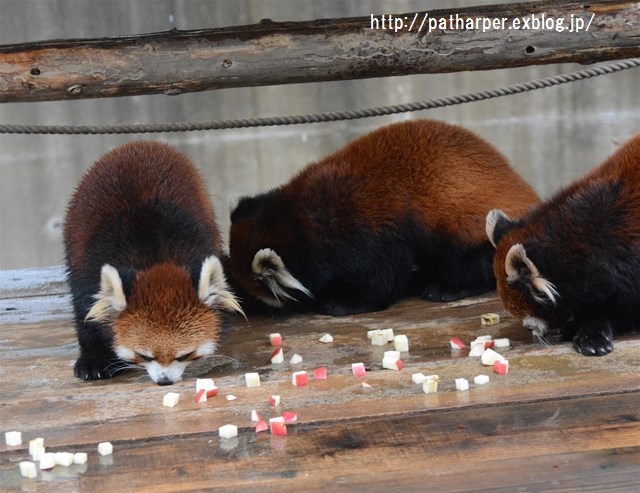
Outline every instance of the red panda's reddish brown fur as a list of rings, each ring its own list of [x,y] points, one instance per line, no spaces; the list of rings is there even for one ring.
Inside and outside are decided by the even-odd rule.
[[[68,277],[73,299],[77,331],[81,353],[75,367],[75,374],[82,379],[109,378],[131,363],[144,365],[154,382],[165,384],[179,380],[189,360],[214,353],[227,318],[225,312],[240,310],[227,288],[220,260],[222,251],[219,233],[203,180],[188,159],[168,145],[151,142],[133,142],[119,147],[100,158],[81,180],[69,204],[64,229]]]
[[[585,355],[602,355],[611,352],[613,332],[636,328],[640,323],[640,133],[623,145],[600,165],[517,221],[500,211],[492,211],[487,217],[487,232],[496,249],[494,267],[498,292],[506,308],[540,338],[556,335],[573,342],[575,349]]]
[[[510,167],[506,159],[488,143],[463,128],[436,121],[418,120],[400,123],[381,128],[354,141],[335,153],[307,167],[287,184],[257,197],[243,199],[233,212],[230,239],[231,275],[240,287],[269,304],[280,305],[296,291],[304,297],[312,297],[319,311],[335,314],[378,309],[387,305],[406,292],[412,278],[421,276],[435,284],[452,280],[450,294],[433,294],[433,299],[445,299],[455,291],[459,294],[490,290],[493,284],[490,268],[490,252],[483,226],[486,213],[499,203],[517,217],[538,201],[536,194]],[[459,254],[464,257],[467,253],[478,257],[470,262],[468,279],[442,279],[451,277],[444,267],[438,274],[431,264],[445,265],[458,272],[467,268],[466,259],[456,268],[454,257]]]

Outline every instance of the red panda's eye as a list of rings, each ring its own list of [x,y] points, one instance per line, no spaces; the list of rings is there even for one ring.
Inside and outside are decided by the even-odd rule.
[[[175,360],[179,362],[183,362],[189,360],[189,359],[193,359],[195,355],[195,351],[192,351],[192,352],[176,357]]]
[[[142,353],[135,352],[136,356],[146,362],[151,362],[155,359],[153,357],[141,354]]]

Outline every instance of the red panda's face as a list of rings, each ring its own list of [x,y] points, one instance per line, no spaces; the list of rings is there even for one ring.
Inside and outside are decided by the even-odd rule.
[[[187,269],[170,263],[156,265],[146,270],[137,272],[126,297],[118,271],[109,265],[103,266],[101,288],[97,301],[87,318],[103,321],[110,321],[114,338],[114,350],[121,360],[144,367],[153,381],[161,385],[168,385],[180,380],[187,365],[196,359],[214,354],[217,348],[224,318],[223,312],[242,311],[232,294],[228,291],[221,264],[217,257],[211,256],[203,262],[197,288]]]
[[[555,313],[558,300],[560,296],[553,283],[542,274],[536,264],[536,259],[530,256],[529,236],[524,228],[520,228],[515,221],[510,221],[505,214],[500,211],[494,210],[487,215],[487,235],[496,248],[496,253],[494,257],[494,273],[496,278],[497,290],[501,300],[506,309],[515,317],[522,320],[524,327],[531,331],[540,341],[545,342],[545,336],[553,324],[557,323]]]

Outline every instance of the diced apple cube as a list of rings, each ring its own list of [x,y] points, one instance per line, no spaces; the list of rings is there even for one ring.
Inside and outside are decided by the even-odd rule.
[[[68,452],[56,452],[55,455],[55,459],[56,465],[58,465],[64,467],[68,467],[73,464],[73,455],[75,454]]]
[[[31,457],[33,461],[39,462],[42,457],[46,452],[46,448],[43,446],[39,447],[35,446],[33,448],[33,452],[31,453]]]
[[[207,391],[216,387],[213,379],[209,378],[197,378],[196,381],[196,393],[203,389]]]
[[[483,385],[489,382],[489,376],[487,375],[481,374],[474,377],[474,383],[477,385]]]
[[[365,369],[364,363],[358,362],[360,363],[353,363],[352,366],[352,371],[355,377],[360,378],[364,378],[366,375],[366,367]]]
[[[271,361],[272,364],[282,364],[284,361],[284,355],[282,347],[278,347],[272,354]]]
[[[32,479],[37,477],[37,471],[36,464],[33,462],[27,461],[23,461],[19,463],[20,474],[23,477]]]
[[[299,372],[294,372],[292,375],[292,384],[297,387],[304,386],[308,384],[308,375],[306,371],[297,371]]]
[[[325,367],[321,367],[314,369],[314,379],[317,380],[326,380],[327,378],[327,368]]]
[[[510,342],[509,338],[500,338],[494,340],[494,347],[497,348],[506,348],[510,347]]]
[[[462,378],[459,378],[455,379],[455,385],[457,390],[461,391],[465,391],[469,389],[469,383],[467,379]]]
[[[210,398],[218,395],[218,387],[214,386],[213,388],[207,390],[206,392],[207,398]]]
[[[490,335],[483,335],[476,337],[476,339],[472,342],[483,342],[490,341],[494,338]]]
[[[493,366],[494,362],[505,358],[503,356],[492,349],[485,349],[481,356],[481,361],[483,365],[489,366]]]
[[[111,455],[113,451],[113,447],[111,443],[109,442],[100,442],[98,445],[98,451],[99,455],[104,456]]]
[[[235,425],[231,424],[227,424],[222,426],[220,426],[218,431],[219,435],[220,438],[225,439],[233,438],[238,436],[238,427]]]
[[[270,343],[273,346],[280,346],[282,343],[282,337],[280,333],[272,333],[269,335]]]
[[[228,401],[233,401],[237,399],[237,397],[236,396],[232,394],[229,394],[225,396],[225,399]]]
[[[40,437],[39,437],[29,441],[29,455],[33,455],[35,450],[38,449],[44,448],[44,439]]]
[[[302,362],[303,360],[302,356],[298,355],[300,354],[295,354],[291,357],[290,362],[290,364],[298,364]]]
[[[372,388],[372,386],[366,382],[362,382],[362,387],[364,390],[368,390]]]
[[[393,342],[394,340],[394,332],[392,328],[388,328],[386,329],[382,329],[382,331],[386,334],[387,338],[387,342]]]
[[[293,412],[286,411],[282,413],[282,417],[283,417],[285,423],[292,423],[297,421],[297,413]]]
[[[497,324],[500,322],[500,318],[499,314],[493,313],[489,313],[481,315],[481,325],[485,326],[489,326]]]
[[[387,338],[387,334],[381,330],[376,330],[373,334],[371,338],[371,344],[374,345],[379,346],[383,346],[388,343]]]
[[[203,403],[207,402],[207,390],[203,388],[198,391],[194,401],[197,403]]]
[[[73,463],[79,465],[86,464],[88,460],[88,454],[84,452],[73,453]]]
[[[479,341],[477,342],[475,341],[471,343],[471,348],[468,355],[470,357],[480,357],[485,350],[484,346],[485,342],[483,341]]]
[[[173,407],[177,405],[179,401],[180,396],[179,393],[173,392],[167,392],[163,397],[163,406],[168,407]]]
[[[260,387],[261,384],[260,379],[260,375],[256,372],[251,372],[249,373],[245,373],[245,376],[246,386],[250,388],[256,387]]]
[[[5,432],[5,442],[7,446],[18,446],[22,444],[22,433],[19,431],[8,431],[10,432]]]
[[[412,377],[412,382],[416,384],[422,384],[425,380],[425,376],[423,373],[417,372],[419,373],[413,373],[411,379]]]
[[[385,357],[382,362],[383,368],[388,369],[399,371],[403,369],[403,363],[401,359],[392,357]]]
[[[325,334],[319,339],[320,342],[325,343],[330,343],[334,341],[334,339],[329,333]]]
[[[261,420],[261,418],[257,410],[252,410],[251,413],[251,421],[256,422],[262,421]]]
[[[385,358],[389,357],[390,358],[394,358],[399,359],[401,356],[400,351],[393,350],[391,351],[386,351],[383,353],[383,357]]]
[[[270,430],[272,435],[281,436],[287,435],[287,429],[286,425],[283,420],[282,422],[278,421],[276,421],[270,422]]]
[[[41,470],[47,470],[52,469],[54,468],[56,464],[55,453],[44,453],[40,459],[40,461],[39,466]]]
[[[467,347],[462,341],[462,340],[457,337],[454,337],[450,339],[450,345],[452,349],[462,349]]]
[[[280,395],[271,395],[270,398],[270,402],[269,400],[270,406],[271,406],[275,407],[279,405],[281,400],[281,399]]]
[[[493,367],[493,371],[498,374],[501,375],[505,375],[508,373],[509,365],[509,361],[505,359],[501,359],[503,360],[498,360],[494,361]]]
[[[423,384],[423,389],[424,393],[433,393],[437,392],[439,379],[437,375],[431,375],[427,377],[425,377]]]
[[[396,351],[403,352],[407,352],[409,351],[409,347],[408,338],[406,335],[396,335],[393,340],[394,348]]]
[[[260,420],[256,425],[255,429],[256,433],[259,433],[267,430],[269,427],[266,421],[264,420]]]

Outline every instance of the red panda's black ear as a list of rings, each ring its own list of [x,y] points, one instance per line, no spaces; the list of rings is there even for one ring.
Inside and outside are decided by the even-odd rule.
[[[509,218],[504,212],[498,209],[494,209],[487,213],[485,227],[486,233],[490,241],[495,248],[500,240],[516,223]]]
[[[229,312],[237,312],[246,317],[236,298],[230,290],[224,273],[222,264],[216,256],[210,256],[204,260],[200,273],[198,288],[198,295],[201,301],[206,305],[211,308]]]
[[[106,264],[101,268],[101,279],[99,292],[94,296],[96,301],[87,314],[86,320],[92,320],[102,322],[107,322],[111,321],[121,312],[126,309],[127,303],[120,275],[116,269],[110,265]]]
[[[507,283],[512,284],[520,283],[526,286],[535,300],[540,303],[548,303],[555,304],[559,295],[553,283],[542,276],[533,261],[529,258],[523,244],[514,244],[509,250],[505,258],[505,270],[507,277]]]

